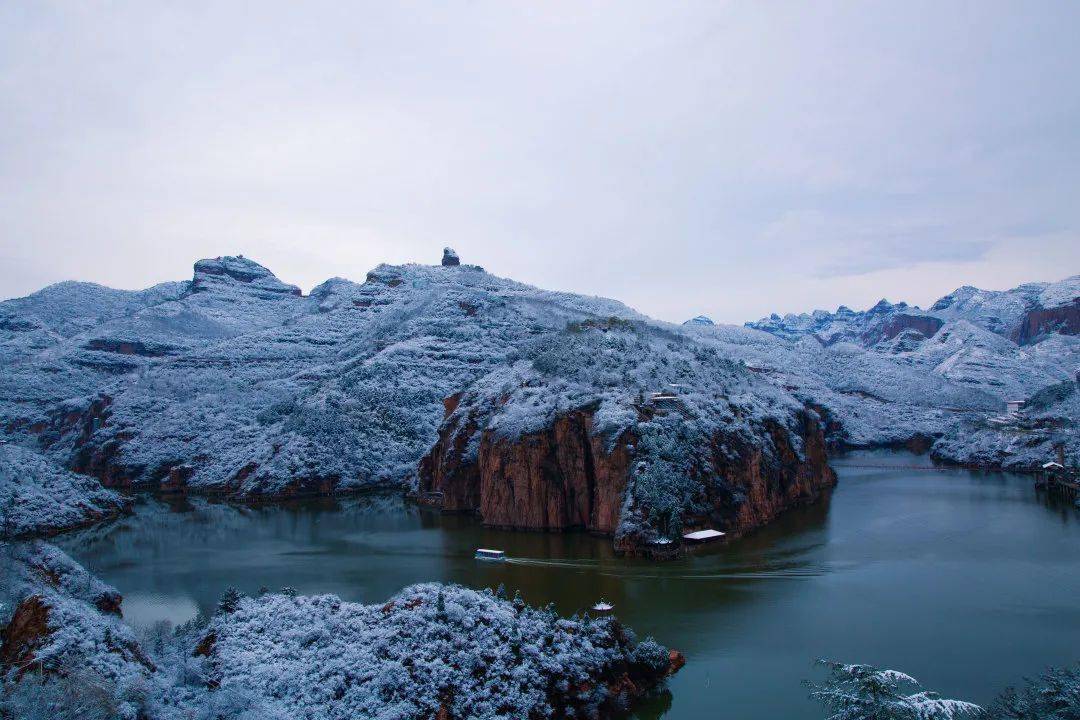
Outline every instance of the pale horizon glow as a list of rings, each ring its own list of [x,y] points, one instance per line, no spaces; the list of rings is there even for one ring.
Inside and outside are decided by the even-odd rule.
[[[128,290],[190,277],[192,263],[203,257],[243,253],[305,291],[333,275],[359,281],[378,263],[438,262],[444,245],[493,273],[538,286],[615,298],[653,317],[678,322],[699,314],[735,324],[776,313],[869,307],[882,298],[925,306],[962,284],[997,289],[1080,274],[1080,45],[1080,2],[764,3],[262,3],[257,10],[220,3],[37,3],[15,0],[0,7],[0,299],[22,296],[54,282],[79,279]]]

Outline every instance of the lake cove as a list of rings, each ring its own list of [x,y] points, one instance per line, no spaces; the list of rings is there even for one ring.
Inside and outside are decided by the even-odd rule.
[[[650,635],[685,654],[688,663],[669,683],[670,693],[637,707],[637,718],[697,718],[718,715],[734,718],[821,718],[799,681],[821,676],[811,661],[823,657],[903,669],[942,694],[987,704],[1004,687],[1051,666],[1075,663],[1080,634],[1080,512],[1035,493],[1030,476],[929,467],[926,458],[884,451],[852,454],[833,461],[840,483],[828,501],[787,512],[776,522],[737,541],[699,546],[685,559],[665,563],[614,557],[610,540],[581,533],[552,534],[487,530],[471,517],[439,514],[386,495],[244,507],[193,499],[176,505],[143,499],[130,518],[57,538],[56,543],[123,594],[126,621],[143,629],[165,619],[175,624],[212,610],[223,590],[232,584],[247,593],[290,586],[302,593],[334,593],[349,601],[381,602],[411,583],[442,580],[476,588],[504,585],[536,606],[553,601],[561,613],[584,611],[602,598],[615,606],[615,614],[641,636]],[[478,547],[506,550],[506,562],[477,562],[473,556]]]

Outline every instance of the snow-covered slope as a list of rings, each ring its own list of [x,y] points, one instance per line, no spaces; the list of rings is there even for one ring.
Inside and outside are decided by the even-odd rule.
[[[294,597],[277,595],[240,599],[234,611],[217,615],[207,630],[213,641],[205,646],[213,668],[213,683],[226,690],[243,690],[278,708],[286,717],[315,716],[330,720],[363,717],[396,718],[505,718],[610,717],[640,693],[660,682],[676,667],[668,650],[650,640],[639,644],[615,620],[561,619],[553,611],[530,608],[520,599],[512,603],[491,594],[454,586],[427,584],[408,587],[383,606],[341,602],[336,596]]]
[[[0,443],[0,539],[33,535],[46,535],[113,517],[128,507],[129,501],[116,493],[103,487],[93,478],[73,473],[31,450],[6,443]]]
[[[818,415],[788,391],[731,360],[727,352],[663,323],[612,319],[569,324],[564,331],[530,340],[505,364],[450,401],[438,444],[422,466],[420,491],[437,495],[444,509],[477,511],[487,523],[502,526],[557,529],[578,527],[615,535],[618,550],[654,554],[663,537],[678,542],[683,530],[701,526],[737,533],[757,527],[789,507],[817,499],[836,480],[826,465],[825,441]]]
[[[1046,334],[1080,334],[1080,274],[1054,283],[1028,283],[1007,291],[988,291],[968,286],[963,287],[938,300],[929,311],[945,320],[962,319],[1023,344],[1034,342]]]

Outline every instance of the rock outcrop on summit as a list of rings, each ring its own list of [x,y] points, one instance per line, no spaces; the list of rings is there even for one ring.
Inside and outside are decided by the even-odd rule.
[[[443,251],[443,255],[441,263],[444,266],[456,266],[460,265],[460,260],[458,255],[452,248],[446,247]]]

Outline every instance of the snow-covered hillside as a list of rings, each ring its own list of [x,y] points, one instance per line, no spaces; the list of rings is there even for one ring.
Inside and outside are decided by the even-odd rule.
[[[507,353],[532,338],[563,329],[569,321],[592,317],[639,317],[615,301],[542,291],[489,275],[475,266],[379,266],[360,284],[333,278],[303,297],[253,261],[236,257],[197,262],[193,281],[176,297],[100,323],[35,352],[20,346],[20,330],[6,330],[6,342],[20,350],[0,384],[0,408],[8,437],[39,447],[65,463],[121,486],[174,481],[190,486],[249,493],[334,488],[346,489],[403,480],[434,441],[444,399],[505,362]],[[20,306],[5,309],[10,317]]]
[[[47,535],[116,516],[128,506],[129,502],[117,493],[103,487],[96,479],[68,471],[41,455],[28,449],[0,442],[0,539],[27,536]]]

